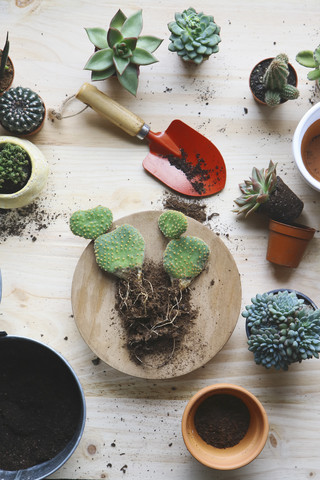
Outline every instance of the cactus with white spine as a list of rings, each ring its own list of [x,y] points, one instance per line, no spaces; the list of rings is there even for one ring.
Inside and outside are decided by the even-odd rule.
[[[0,122],[5,129],[15,134],[19,134],[26,135],[31,133],[38,129],[44,119],[45,113],[45,107],[43,102],[39,95],[30,89],[19,86],[15,88],[11,88],[2,95],[0,99]]]
[[[99,236],[109,231],[112,225],[113,219],[112,211],[108,208],[100,205],[94,208],[86,210],[79,210],[73,213],[70,218],[70,228],[74,235],[82,237],[86,239],[95,239]]]
[[[144,259],[145,246],[145,242],[139,231],[135,227],[125,224],[118,227],[114,230],[108,233],[99,236],[94,242],[94,250],[96,261],[100,268],[120,278],[127,279],[134,273],[138,279],[141,278],[142,267]]]
[[[187,229],[188,224],[186,216],[181,212],[173,210],[168,210],[160,215],[158,222],[159,229],[163,234],[166,238],[174,239],[179,238]]]
[[[294,86],[287,83],[289,72],[289,65],[288,67],[289,60],[286,54],[279,54],[272,60],[265,73],[263,79],[263,83],[266,90],[265,97],[265,101],[268,106],[273,107],[280,104],[281,100],[297,99],[299,95],[299,90]]]
[[[172,282],[178,280],[179,288],[182,290],[188,287],[195,277],[197,276],[202,272],[206,265],[210,252],[209,246],[202,240],[196,237],[186,236],[178,239],[174,239],[169,242],[164,253],[163,265]]]

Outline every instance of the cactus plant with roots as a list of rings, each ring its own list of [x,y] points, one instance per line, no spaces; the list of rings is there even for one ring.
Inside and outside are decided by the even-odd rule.
[[[109,231],[112,225],[113,220],[113,216],[111,211],[108,207],[98,206],[92,209],[84,210],[80,210],[73,213],[70,218],[70,228],[73,234],[82,237],[86,239],[95,239],[99,236]]]
[[[299,97],[299,90],[295,86],[288,84],[289,68],[289,61],[286,54],[279,54],[272,60],[265,73],[263,79],[263,83],[266,91],[265,94],[265,101],[268,106],[273,107],[279,105],[281,101],[295,99]]]
[[[186,216],[181,212],[172,210],[168,210],[160,215],[158,222],[159,227],[164,236],[171,239],[175,239],[180,237],[187,229],[188,224]]]
[[[189,61],[198,64],[209,58],[209,56],[219,51],[218,45],[221,41],[220,35],[220,27],[214,21],[213,16],[201,13],[197,13],[194,8],[190,8],[180,13],[175,13],[175,20],[167,24],[171,34],[169,38],[171,42],[168,47],[170,51],[175,52],[185,61]]]
[[[295,292],[281,291],[277,293],[266,293],[253,297],[250,304],[242,314],[246,320],[249,333],[248,342],[248,349],[253,352],[255,362],[267,368],[271,368],[287,370],[290,364],[314,357],[319,359],[320,345],[320,311],[305,303],[304,299],[300,299]]]

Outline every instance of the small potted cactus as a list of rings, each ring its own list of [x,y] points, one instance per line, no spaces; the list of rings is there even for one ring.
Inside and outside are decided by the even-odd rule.
[[[320,311],[309,298],[296,291],[279,290],[256,295],[241,315],[246,319],[246,326],[248,338],[248,349],[253,352],[255,362],[269,368],[288,370],[290,364],[314,357],[319,359],[320,345]]]
[[[189,8],[181,13],[175,13],[175,20],[167,24],[171,34],[169,38],[170,42],[168,49],[173,52],[177,52],[181,59],[187,62],[191,62],[197,65],[208,59],[210,55],[219,51],[218,45],[221,41],[220,34],[220,27],[214,21],[213,16],[201,13],[197,13],[194,8]]]
[[[128,91],[136,96],[138,85],[139,66],[152,64],[158,61],[152,54],[159,47],[163,40],[153,36],[139,36],[142,29],[142,9],[127,18],[120,8],[111,21],[108,31],[101,28],[85,28],[90,42],[95,46],[95,51],[86,64],[84,69],[92,71],[91,78],[93,81],[106,79],[113,76],[116,76],[120,84]]]
[[[251,72],[249,80],[250,89],[254,98],[258,103],[266,105],[270,107],[274,107],[291,99],[296,99],[299,95],[299,91],[296,87],[297,83],[297,75],[286,54],[280,54],[273,58],[268,58],[258,63]]]
[[[14,68],[13,63],[9,56],[9,46],[10,46],[8,33],[7,32],[6,41],[4,47],[0,52],[0,96],[12,85],[14,77]]]
[[[14,135],[19,136],[29,136],[39,132],[44,123],[46,110],[43,102],[39,95],[30,89],[19,86],[15,88],[11,88],[4,93],[0,99],[0,123],[4,128]]]
[[[316,86],[318,90],[320,89],[319,85],[320,73],[320,45],[313,51],[309,50],[304,50],[299,52],[296,56],[296,61],[303,66],[312,69],[307,76],[308,79],[316,82]]]
[[[44,187],[48,176],[48,165],[41,151],[34,144],[27,140],[11,136],[0,136],[0,208],[7,209],[22,207],[32,202],[38,195]]]

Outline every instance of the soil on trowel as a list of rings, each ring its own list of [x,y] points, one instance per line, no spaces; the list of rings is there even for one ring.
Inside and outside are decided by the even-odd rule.
[[[141,281],[134,277],[128,281],[124,280],[118,280],[115,307],[120,316],[126,335],[126,344],[132,360],[136,363],[147,367],[160,368],[168,363],[178,353],[184,337],[190,329],[197,315],[197,310],[191,305],[191,292],[188,288],[180,292],[178,285],[172,285],[170,280],[163,268],[162,264],[156,264],[150,260],[145,263]]]

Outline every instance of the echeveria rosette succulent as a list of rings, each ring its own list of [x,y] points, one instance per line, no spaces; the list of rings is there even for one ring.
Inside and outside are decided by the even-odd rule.
[[[163,40],[153,36],[139,36],[142,29],[142,9],[127,18],[120,8],[111,21],[108,31],[102,28],[85,28],[89,39],[95,47],[96,51],[89,59],[84,68],[93,72],[91,78],[93,81],[106,79],[114,75],[116,75],[121,85],[132,94],[136,95],[138,84],[138,67],[142,65],[147,65],[152,64],[158,61],[152,54],[160,45]]]
[[[314,51],[308,50],[300,51],[296,57],[296,61],[303,66],[314,69],[308,73],[307,78],[312,81],[315,80],[318,84],[320,77],[320,44]]]
[[[194,8],[190,8],[180,13],[175,13],[175,20],[167,24],[171,34],[169,38],[171,42],[168,47],[170,51],[175,52],[185,61],[190,61],[196,64],[200,64],[203,60],[207,59],[210,55],[219,51],[218,45],[221,40],[219,35],[220,31],[220,27],[214,22],[213,16],[197,13]]]
[[[290,364],[314,357],[319,359],[320,345],[320,309],[315,310],[304,303],[304,299],[299,299],[295,292],[282,292],[259,295],[252,299],[251,303],[241,315],[246,318],[250,334],[248,340],[248,349],[254,353],[255,362],[268,368],[272,367],[279,369],[287,370]]]

